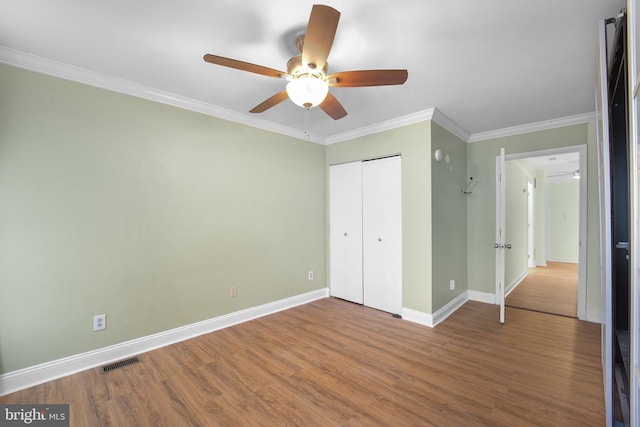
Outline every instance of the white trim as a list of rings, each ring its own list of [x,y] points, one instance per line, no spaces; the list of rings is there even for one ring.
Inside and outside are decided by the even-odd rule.
[[[6,64],[20,68],[87,85],[148,100],[211,116],[246,125],[252,127],[318,143],[323,144],[325,139],[313,135],[307,140],[300,130],[262,119],[249,113],[240,113],[207,103],[169,92],[89,70],[77,67],[5,47],[0,45],[0,63]]]
[[[276,133],[321,144],[331,144],[405,126],[423,121],[432,120],[465,142],[473,142],[590,122],[595,120],[595,113],[593,112],[490,131],[471,134],[450,118],[435,108],[428,109],[357,129],[325,137],[312,134],[310,139],[306,139],[300,130],[259,118],[248,113],[241,113],[179,95],[126,80],[85,69],[6,47],[0,45],[0,63],[104,89],[200,113]]]
[[[408,321],[430,327],[433,327],[433,316],[430,314],[415,310],[403,307],[401,311],[402,319]]]
[[[522,283],[522,282],[528,275],[528,271],[525,271],[513,281],[510,285],[506,287],[505,292],[505,298],[512,292],[516,289],[517,286]]]
[[[469,300],[489,304],[496,304],[496,293],[490,293],[470,290],[467,291]]]
[[[323,288],[317,290],[209,319],[199,322],[98,349],[48,362],[0,375],[0,396],[4,395],[88,369],[188,339],[271,314],[320,299],[329,297],[329,288]]]
[[[425,121],[431,120],[465,142],[469,140],[470,134],[451,119],[436,108],[431,108],[368,126],[363,127],[327,137],[324,144],[328,145],[386,131]]]
[[[415,310],[403,307],[402,310],[402,318],[405,320],[427,326],[432,328],[436,326],[447,318],[457,310],[469,300],[467,291],[465,291],[452,300],[444,306],[432,314],[425,313]]]
[[[468,301],[474,301],[489,304],[496,304],[496,295],[492,293],[487,293],[478,291],[468,290],[459,295],[433,314],[430,314],[403,307],[401,313],[403,319],[415,323],[430,327],[434,327],[446,319]]]
[[[580,182],[579,211],[579,234],[580,238],[579,243],[578,296],[577,309],[578,319],[583,320],[586,315],[587,270],[587,231],[587,183],[588,179],[587,158],[587,144],[580,144],[582,145],[569,146],[510,154],[505,155],[507,161],[530,157],[543,156],[573,152],[579,152],[580,171],[584,171],[579,182]],[[549,239],[548,235],[549,231],[547,226],[547,246],[549,243]],[[549,207],[549,203],[547,199],[547,210]],[[546,254],[550,253],[548,246]]]
[[[452,300],[433,314],[433,326],[437,325],[448,318],[452,314],[456,311],[469,300],[467,292],[465,291]]]
[[[588,182],[589,178],[587,158],[588,155],[587,144],[579,146],[579,169],[586,172],[581,177],[579,184],[579,237],[578,286],[578,307],[577,311],[578,319],[582,320],[586,317],[587,297],[587,270],[588,256],[587,252],[588,242]],[[590,181],[593,182],[593,177]]]
[[[550,258],[546,261],[552,262],[569,263],[578,264],[579,262],[579,260],[573,259],[555,258]]]
[[[471,134],[451,119],[436,108],[433,113],[433,121],[454,135],[460,139],[465,142],[469,142]]]
[[[587,123],[595,121],[595,113],[592,112],[582,114],[560,118],[543,121],[522,125],[496,130],[471,134],[467,141],[468,142],[475,142],[499,138],[521,134],[573,125]]]
[[[421,111],[404,116],[360,128],[329,136],[325,140],[325,144],[328,145],[382,132],[433,119],[435,108]]]
[[[506,285],[505,280],[505,270],[506,244],[505,239],[506,231],[506,196],[505,147],[500,147],[500,155],[496,157],[495,198],[495,216],[496,225],[495,234],[495,284],[496,302],[499,306],[499,322],[504,325],[505,319],[505,299],[506,295],[505,290]]]

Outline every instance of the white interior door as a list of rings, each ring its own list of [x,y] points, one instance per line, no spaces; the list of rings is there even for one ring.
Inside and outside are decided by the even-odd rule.
[[[505,148],[500,148],[500,154],[496,159],[496,237],[494,246],[495,250],[496,290],[497,303],[500,305],[500,323],[505,323],[505,288],[504,284],[505,278],[505,231],[506,227],[505,220],[506,214],[505,191]]]
[[[331,296],[362,304],[363,298],[362,204],[362,162],[354,162],[330,167],[330,283]]]
[[[596,134],[598,150],[598,169],[599,191],[600,221],[601,311],[602,318],[601,325],[601,356],[603,371],[605,406],[607,426],[611,426],[613,418],[612,406],[613,402],[613,347],[611,279],[611,212],[609,156],[609,135],[607,73],[608,66],[605,22],[601,20],[599,28],[598,62],[596,80]]]
[[[370,161],[362,162],[363,192],[363,238],[364,284],[364,305],[399,315],[402,304],[402,231],[401,190],[401,156],[396,156]]]

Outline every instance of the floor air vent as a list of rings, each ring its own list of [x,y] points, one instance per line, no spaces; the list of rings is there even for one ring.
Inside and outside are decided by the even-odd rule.
[[[139,361],[138,357],[134,357],[127,359],[112,363],[113,364],[106,365],[102,367],[103,371],[104,372],[106,372],[116,369],[135,363],[139,362]]]

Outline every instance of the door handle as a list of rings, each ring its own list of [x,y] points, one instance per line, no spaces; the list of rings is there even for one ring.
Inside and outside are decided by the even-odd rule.
[[[624,241],[620,241],[616,243],[616,248],[623,249],[629,249],[629,242]]]
[[[499,249],[505,248],[504,247],[504,245],[501,245],[497,243],[495,243],[494,246],[494,248]]]
[[[511,244],[506,244],[505,247],[507,249],[511,249],[512,248]]]

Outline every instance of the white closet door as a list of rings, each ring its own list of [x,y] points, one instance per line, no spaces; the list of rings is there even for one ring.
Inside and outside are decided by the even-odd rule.
[[[330,166],[330,283],[331,295],[346,300],[363,304],[362,214],[362,169],[361,162]]]
[[[392,313],[397,314],[401,313],[402,299],[402,245],[401,190],[401,158],[397,156],[371,161],[367,161],[362,163],[363,195],[363,242],[364,288],[364,305]]]

